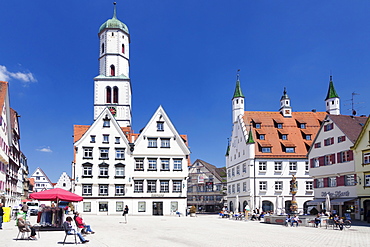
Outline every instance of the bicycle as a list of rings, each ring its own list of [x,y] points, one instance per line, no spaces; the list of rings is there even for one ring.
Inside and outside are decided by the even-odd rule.
[[[351,221],[349,220],[345,220],[344,223],[343,223],[346,228],[350,228],[351,226]]]

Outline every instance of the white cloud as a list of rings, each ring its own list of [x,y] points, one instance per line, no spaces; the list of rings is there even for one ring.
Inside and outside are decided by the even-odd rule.
[[[49,146],[47,147],[43,147],[35,150],[37,150],[37,151],[50,153],[53,152],[50,148]]]
[[[33,74],[29,72],[12,72],[8,71],[6,67],[2,65],[0,65],[0,80],[3,81],[9,81],[12,79],[14,79],[22,81],[24,86],[28,86],[29,84],[33,82],[37,82],[37,81]]]

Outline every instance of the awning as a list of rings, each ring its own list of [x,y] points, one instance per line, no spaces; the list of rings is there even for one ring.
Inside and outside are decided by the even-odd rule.
[[[337,198],[339,199],[335,199],[331,200],[331,205],[344,205],[344,202],[349,201],[356,199],[357,198]]]
[[[318,205],[319,203],[323,203],[325,200],[325,198],[317,198],[319,199],[315,199],[311,201],[307,202],[307,205]]]

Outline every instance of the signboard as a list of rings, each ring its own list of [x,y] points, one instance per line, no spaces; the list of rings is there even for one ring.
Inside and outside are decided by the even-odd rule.
[[[199,175],[198,178],[198,183],[204,183],[204,176],[203,175]]]

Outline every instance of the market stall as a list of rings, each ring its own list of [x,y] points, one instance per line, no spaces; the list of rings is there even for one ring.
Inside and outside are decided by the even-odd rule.
[[[43,201],[54,201],[57,205],[53,204],[50,206],[44,206],[37,216],[37,222],[40,226],[40,230],[63,230],[62,226],[64,218],[64,210],[58,206],[59,201],[70,202],[78,202],[83,200],[83,197],[80,196],[66,190],[58,188],[55,189],[52,189],[39,192],[32,193],[29,197],[36,200]]]

